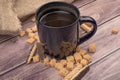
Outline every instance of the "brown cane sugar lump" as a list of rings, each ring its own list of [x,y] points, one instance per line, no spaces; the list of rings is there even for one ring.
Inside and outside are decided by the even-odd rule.
[[[27,28],[26,31],[28,33],[32,33],[33,32],[31,28]]]
[[[112,30],[112,34],[116,34],[120,31],[116,28],[113,28]]]
[[[76,50],[76,52],[80,52],[81,48],[80,50],[80,47],[77,47]]]
[[[81,70],[83,66],[81,65],[83,64],[80,64],[76,66],[68,75],[64,77],[64,80],[73,80],[71,78],[80,70]]]
[[[61,70],[60,68],[59,74],[64,77],[67,75],[69,71],[67,69],[63,68]]]
[[[64,77],[64,80],[71,80],[71,79],[74,74],[70,72],[67,76]]]
[[[55,60],[57,59],[51,59],[49,65],[50,63],[50,66],[54,67],[57,61]]]
[[[30,38],[26,40],[28,41],[27,42],[31,44],[35,42],[35,39],[34,38]]]
[[[75,61],[73,56],[70,56],[66,57],[66,60],[69,62],[73,62],[74,64]]]
[[[83,68],[83,65],[81,63],[77,63],[75,68],[83,69],[81,68]]]
[[[85,24],[83,24],[82,23],[81,28],[87,32],[89,32],[93,29]]]
[[[73,80],[71,78],[74,76],[75,72],[71,71],[72,72],[68,73],[69,74],[65,76],[64,79],[65,80]]]
[[[81,49],[79,53],[82,55],[84,55],[88,52],[85,50]]]
[[[36,42],[40,42],[39,36],[37,34],[36,36],[35,34],[34,39],[38,41]]]
[[[45,57],[43,61],[45,61],[43,63],[48,66],[50,61],[51,60],[47,57],[46,58]]]
[[[29,34],[28,32],[28,37],[31,38],[32,38],[36,35],[35,34],[30,32]]]
[[[71,73],[72,76],[71,79],[72,80],[73,76],[77,74],[75,73],[77,73],[83,68],[82,64],[80,64],[76,66]]]
[[[75,53],[74,56],[74,60],[75,58],[76,63],[80,63],[81,59],[82,61],[82,56],[79,54]]]
[[[19,34],[22,38],[25,34],[25,31],[20,31]]]
[[[79,63],[80,64],[77,64],[75,68],[74,69],[74,70],[76,73],[82,69],[83,67],[83,65]]]
[[[80,64],[82,63],[76,63],[75,66],[79,65]]]
[[[91,56],[87,54],[82,57],[87,60],[89,63],[91,59]]]
[[[75,52],[74,55],[81,55],[79,52]]]
[[[36,32],[37,30],[37,26],[35,24],[35,26],[31,28],[33,32]]]
[[[89,52],[94,53],[96,52],[96,47],[95,43],[91,43],[90,45],[89,43],[88,50]]]
[[[60,63],[64,66],[68,65],[67,64],[67,60],[60,60]]]
[[[34,16],[31,20],[33,22],[37,21],[36,20]]]
[[[72,62],[67,62],[67,64],[66,68],[71,71],[74,67],[74,63]]]
[[[63,68],[63,65],[62,64],[58,62],[58,63],[55,64],[55,68],[58,70],[59,70]]]
[[[89,62],[85,59],[82,59],[80,63],[84,66],[86,66],[88,63]]]
[[[35,63],[40,61],[40,57],[38,55],[34,55],[36,56],[33,56],[33,62],[35,62]]]

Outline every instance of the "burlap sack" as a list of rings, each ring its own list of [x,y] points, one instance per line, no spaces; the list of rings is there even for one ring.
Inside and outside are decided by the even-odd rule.
[[[15,4],[14,9],[18,16],[22,21],[31,15],[34,14],[37,8],[46,3],[53,1],[62,1],[70,3],[71,3],[75,0],[17,0]]]
[[[5,35],[16,35],[21,28],[21,24],[17,16],[18,15],[14,13],[13,10],[13,2],[15,1],[11,0],[0,0],[0,34]]]

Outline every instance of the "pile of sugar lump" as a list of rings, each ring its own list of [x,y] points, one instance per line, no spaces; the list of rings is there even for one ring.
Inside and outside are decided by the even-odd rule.
[[[36,63],[37,62],[41,62],[45,65],[50,67],[54,67],[57,71],[58,69],[59,74],[63,77],[64,77],[65,80],[70,80],[75,74],[76,73],[91,62],[91,56],[87,54],[87,51],[79,48],[78,46],[76,49],[76,52],[72,55],[66,57],[66,59],[56,60],[58,59],[52,58],[51,58],[47,56],[43,59],[42,58],[41,60],[39,55],[36,55],[32,56],[32,61]],[[28,28],[24,31],[22,31],[24,30],[20,31],[20,36],[22,37],[26,35],[28,36],[28,39],[25,41],[28,42],[30,44],[34,44],[35,42],[39,42],[40,44],[40,42],[39,38],[37,34],[35,34],[37,31],[37,27],[35,26],[31,27],[33,28]],[[94,53],[96,52],[96,46],[93,42],[92,44],[89,44],[88,49],[89,52]],[[32,17],[32,21],[35,22],[35,19],[33,18]]]

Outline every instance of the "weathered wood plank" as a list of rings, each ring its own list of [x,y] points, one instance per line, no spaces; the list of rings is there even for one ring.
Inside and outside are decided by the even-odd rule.
[[[111,34],[111,31],[113,27],[115,27],[119,29],[120,31],[120,24],[119,26],[120,16],[104,24],[99,27],[97,32],[91,39],[80,45],[80,47],[85,48],[83,49],[87,49],[88,48],[88,44],[93,43],[95,43],[97,47],[97,52],[93,55],[92,56],[94,60],[98,58],[104,54],[106,54],[106,53],[116,49],[117,48],[119,48],[120,46],[120,37],[119,39],[120,33],[116,34],[118,35]]]
[[[34,64],[30,65],[32,66],[27,66],[26,65],[22,67],[22,65],[17,71],[17,72],[15,71],[17,70],[11,72],[13,73],[10,74],[14,74],[12,75],[8,74],[10,73],[7,74],[5,75],[7,76],[2,76],[1,79],[6,80],[62,80],[62,77],[58,76],[58,72],[53,68],[48,68],[48,69],[42,66],[41,68],[41,64],[37,65],[37,66]],[[19,73],[16,73],[20,71],[23,69],[24,69],[24,74],[23,72]],[[48,72],[49,69],[50,72]],[[29,67],[29,69],[27,68]],[[33,68],[34,66],[34,70]]]
[[[43,71],[44,72],[39,72],[35,74],[36,73],[30,73],[32,74],[28,76],[24,78],[24,77],[21,78],[23,78],[26,80],[31,80],[29,79],[34,80],[62,80],[62,78],[63,77],[59,76],[58,71],[53,68],[49,68]],[[48,71],[49,69],[49,73]],[[38,78],[38,76],[39,76],[39,77]]]
[[[40,63],[34,63],[36,64],[33,63],[31,64],[26,64],[22,66],[19,67],[21,68],[18,68],[12,71],[12,73],[10,71],[10,73],[11,74],[13,75],[10,75],[9,74],[8,72],[6,75],[8,77],[2,76],[0,78],[2,80],[41,80],[42,79],[38,79],[34,77],[33,78],[33,79],[31,78],[33,77],[29,77],[33,75],[34,76],[38,75],[39,77],[38,73],[39,74],[40,72],[43,77],[46,77],[46,74],[42,74],[43,73],[45,72],[42,72],[48,68],[49,67],[47,67]],[[51,73],[53,73],[52,70]],[[21,73],[21,71],[22,71],[22,72]],[[34,78],[35,78],[36,79],[34,79]]]
[[[100,26],[98,31],[93,38],[90,38],[92,39],[86,42],[79,46],[83,47],[83,45],[85,49],[87,49],[87,45],[91,43],[96,43],[97,47],[97,51],[96,53],[92,55],[92,59],[95,60],[101,57],[106,54],[107,54],[113,50],[118,49],[116,48],[120,48],[120,37],[119,39],[120,33],[119,33],[116,35],[111,34],[111,31],[113,27],[115,27],[119,29],[120,31],[119,23],[120,17],[118,17]],[[119,59],[118,61],[119,55],[118,57],[120,50],[117,55],[116,54],[115,56],[116,52],[112,57],[116,59],[116,61],[114,60],[109,60],[109,59],[107,60],[111,62],[104,62],[103,60],[101,64],[101,62],[96,64],[90,67],[92,68],[83,79],[84,80],[114,80],[112,79],[116,80],[119,80],[120,78],[118,75],[119,75],[119,72],[114,71],[116,67],[119,71],[120,69],[118,66],[120,65],[116,63],[120,62]],[[111,68],[109,68],[108,67],[111,66],[116,66]],[[111,71],[110,69],[114,70],[112,71],[114,72],[109,72],[109,70]],[[106,77],[106,76],[110,76],[111,73],[111,77],[107,78]],[[107,69],[106,73],[105,71],[104,73],[105,69]],[[114,65],[114,63],[116,64],[118,65]],[[105,28],[102,28],[103,27]],[[117,75],[114,75],[115,74]]]
[[[0,35],[0,43],[4,42],[12,38],[14,36],[4,35]]]
[[[91,67],[90,71],[88,72],[82,80],[120,80],[120,50],[116,51],[115,53],[104,59],[98,63],[92,66]]]
[[[9,68],[10,67],[14,66],[13,65],[17,65],[18,64],[22,61],[25,60],[27,55],[28,55],[30,49],[29,47],[28,49],[29,45],[27,45],[26,40],[28,38],[24,37],[26,38],[19,38],[17,42],[15,43],[11,43],[11,41],[10,40],[0,45],[0,50],[1,50],[0,54],[1,52],[0,57],[1,55],[0,62],[0,66],[1,64],[0,69],[0,71],[2,71]],[[23,29],[28,28],[26,27],[31,27],[35,25],[35,23],[31,22],[30,19],[28,20],[27,21],[23,23]],[[26,49],[26,53],[23,51],[20,50],[22,49]],[[11,37],[7,38],[5,38],[2,40],[0,41],[5,41],[3,40],[8,39]],[[5,65],[2,65],[7,62],[8,61],[10,62]],[[83,2],[81,3],[83,4],[87,3],[85,2],[86,0]],[[7,51],[11,49],[12,49],[13,49],[14,51]],[[14,58],[12,55],[16,56],[18,56]],[[18,48],[17,49],[14,50],[14,49],[14,48]],[[24,58],[21,60],[18,59],[22,59],[20,58]],[[11,59],[11,62],[8,60]],[[17,47],[15,46],[19,46],[19,48]],[[5,50],[4,48],[3,50],[4,47],[5,46]],[[7,56],[10,55],[11,54],[11,56]],[[19,63],[16,62],[17,60],[18,62]],[[21,54],[20,56],[18,55]],[[5,45],[7,45],[6,47]],[[11,65],[9,65],[10,63]],[[5,53],[7,54],[4,54]],[[22,56],[23,54],[23,57]],[[8,65],[10,66],[7,66]],[[5,66],[7,67],[4,67]]]
[[[26,42],[27,37],[22,37],[24,38],[17,38],[19,39],[15,42],[12,41],[14,38],[8,41],[3,44],[0,45],[0,72],[5,70],[15,65],[16,64],[18,64],[22,62],[22,61],[26,61],[25,60],[29,54],[29,52],[31,48],[31,46],[27,43]]]
[[[80,46],[85,46],[89,44],[89,43],[93,42],[94,42],[98,45],[100,46],[97,46],[97,52],[93,55],[93,59],[96,59],[106,53],[107,53],[113,49],[117,48],[120,44],[119,42],[120,40],[118,36],[120,35],[120,34],[116,35],[111,35],[111,33],[110,32],[112,27],[114,26],[119,28],[119,23],[118,23],[120,20],[120,18],[117,18],[109,22],[104,25],[101,26],[103,27],[100,26],[98,31],[94,37],[93,38],[87,42],[86,42]],[[109,43],[108,45],[108,42],[112,42],[114,43]],[[38,75],[38,79],[40,77],[42,77]],[[19,74],[19,72],[15,71],[16,72]],[[105,13],[105,15],[107,14],[109,13]],[[101,19],[100,17],[98,20],[98,22],[100,18]],[[0,49],[1,51],[3,48]],[[6,53],[8,53],[7,50]],[[13,56],[15,54],[14,52]],[[110,19],[109,16],[108,18]],[[6,62],[8,61],[7,59]],[[49,73],[49,68],[48,71]],[[15,74],[10,74],[13,75]],[[98,55],[99,53],[99,57]],[[110,14],[109,15],[110,17]],[[90,41],[92,41],[90,42],[89,41]]]
[[[1,49],[0,54],[0,72],[5,70],[11,67],[16,65],[17,64],[21,63],[21,62],[25,61],[28,56],[32,45],[31,45],[26,42],[27,38],[27,36],[22,37],[16,36],[18,37],[12,37],[14,36],[10,37],[10,36],[6,38],[7,39],[9,40],[5,42],[0,44],[0,51]],[[23,30],[24,30],[28,27],[32,27],[36,24],[34,23],[29,20],[28,20],[22,24],[24,25]],[[3,39],[5,40],[5,38]]]
[[[75,2],[73,2],[73,6],[74,5],[78,8],[82,7],[96,0],[75,0]]]
[[[116,28],[120,29],[119,25],[120,17],[116,18],[108,22],[103,25],[100,26],[95,36],[91,38],[92,39],[86,42],[88,43],[80,45],[82,46],[86,46],[82,48],[87,49],[87,45],[92,42],[96,43],[97,47],[97,52],[94,54],[92,54],[92,59],[95,60],[101,57],[106,54],[107,54],[113,50],[114,50],[120,47],[119,44],[120,46],[120,37],[119,39],[120,33],[116,35],[111,35],[111,30],[113,26],[118,27]],[[22,70],[24,70],[25,69],[20,70],[22,71],[17,71],[22,68],[20,66],[19,68],[3,76],[1,76],[5,79],[8,77],[6,76],[11,76],[13,77],[9,79],[14,79],[15,76],[16,79],[22,79],[24,78],[25,80],[29,80],[31,77],[33,80],[37,79],[44,80],[48,79],[46,80],[52,80],[54,79],[50,77],[53,76],[54,76],[56,80],[57,80],[61,79],[59,75],[56,74],[58,73],[54,70],[52,69],[51,71],[51,68],[46,69],[45,71],[41,73],[42,72],[38,72],[37,74],[34,75],[34,73],[36,73],[36,71],[32,73],[27,73],[30,72],[28,71],[33,69],[34,68],[28,69],[30,70],[26,71],[26,74],[31,74],[28,76],[29,75],[24,76],[24,75],[20,75],[20,73],[22,74],[23,71]],[[88,73],[85,77],[85,78],[82,79],[86,80],[86,78],[87,75],[88,80],[91,80],[94,80],[94,77],[96,74],[96,76],[99,75],[94,73],[94,75],[92,78],[93,79],[90,79],[89,77],[89,75],[92,73]],[[110,63],[104,62],[106,63],[102,62],[105,64],[109,65],[114,66],[114,63],[113,65]],[[96,72],[96,67],[94,71],[94,66],[90,68],[93,68],[91,72]],[[20,76],[17,78],[16,77],[15,72],[16,73]],[[98,77],[98,79],[95,79],[96,80],[100,80],[102,79]],[[45,76],[42,76],[42,74],[45,75],[47,74],[46,78]],[[117,58],[115,54],[114,58],[115,56],[117,61],[118,56]],[[98,68],[97,68],[98,70],[101,66],[102,68],[102,65]],[[26,67],[26,68],[28,67],[24,66],[22,67]],[[100,71],[102,72],[101,68]],[[95,64],[96,66],[98,65],[96,64]],[[104,70],[103,67],[102,69]],[[110,62],[112,62],[111,60]],[[111,80],[113,80],[112,78]],[[107,77],[107,74],[106,75]],[[36,79],[33,79],[34,78]]]
[[[94,20],[96,20],[98,25],[102,24],[107,21],[119,15],[120,15],[120,0],[114,0],[116,1],[112,0],[97,0],[99,1],[95,1],[91,3],[88,5],[84,6],[81,8],[80,9],[81,15],[84,16],[90,16],[94,18],[96,19]]]

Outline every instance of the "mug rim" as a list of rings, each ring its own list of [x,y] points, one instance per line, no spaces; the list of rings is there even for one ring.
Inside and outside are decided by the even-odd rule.
[[[56,29],[60,28],[64,28],[69,27],[75,24],[79,21],[80,17],[79,19],[80,15],[80,13],[77,7],[71,4],[64,2],[56,1],[52,1],[54,2],[49,2],[43,5],[36,10],[35,16],[37,23],[37,25],[39,25],[39,24],[45,27],[50,28],[58,28]],[[76,12],[78,16],[76,16],[76,20],[72,23],[68,25],[57,27],[50,26],[46,25],[41,22],[39,22],[38,14],[39,14],[41,9],[47,5],[49,5],[50,4],[64,4],[72,7],[72,9],[73,7]],[[38,27],[39,27],[40,26],[38,26]]]

